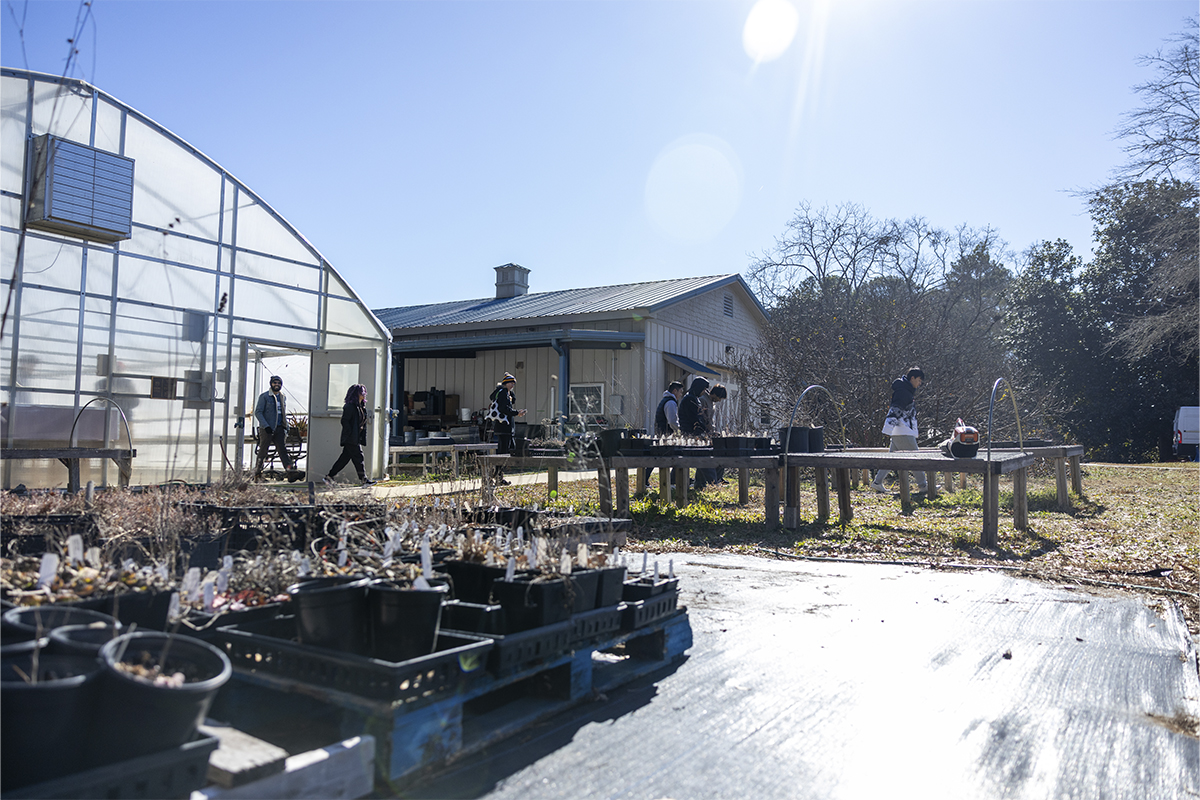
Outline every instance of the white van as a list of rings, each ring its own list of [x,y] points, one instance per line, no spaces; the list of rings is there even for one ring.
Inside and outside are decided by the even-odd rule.
[[[1172,450],[1175,455],[1186,457],[1194,461],[1198,460],[1198,447],[1200,447],[1200,406],[1185,406],[1178,409],[1175,415]]]

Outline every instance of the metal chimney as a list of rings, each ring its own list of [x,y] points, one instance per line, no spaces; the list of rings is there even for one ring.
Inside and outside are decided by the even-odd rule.
[[[528,293],[528,277],[530,270],[519,265],[511,263],[495,267],[496,275],[496,298],[500,299],[521,296]]]

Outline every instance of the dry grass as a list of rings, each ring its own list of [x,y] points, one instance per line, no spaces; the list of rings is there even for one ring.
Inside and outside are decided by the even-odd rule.
[[[1038,579],[1100,587],[1113,583],[1145,595],[1154,604],[1168,599],[1181,605],[1193,636],[1200,633],[1200,608],[1196,599],[1200,583],[1200,469],[1193,465],[1084,465],[1083,496],[1071,495],[1071,511],[1058,510],[1053,472],[1044,466],[1029,477],[1029,528],[1015,531],[1004,509],[1011,510],[1011,486],[1001,480],[1001,514],[998,548],[984,548],[978,543],[982,526],[981,481],[968,479],[967,488],[929,502],[919,495],[910,509],[902,509],[896,495],[878,495],[862,486],[853,491],[853,521],[847,526],[816,520],[816,499],[809,482],[802,491],[800,515],[805,522],[796,530],[766,530],[762,479],[751,479],[750,504],[739,507],[736,473],[727,485],[707,491],[683,510],[657,502],[657,492],[631,505],[635,524],[629,547],[634,550],[759,552],[762,548],[796,556],[898,561],[948,567],[953,565],[1005,567]],[[595,480],[560,484],[560,492],[550,505],[598,513],[598,488]],[[548,504],[544,486],[501,488],[497,500],[506,505]]]

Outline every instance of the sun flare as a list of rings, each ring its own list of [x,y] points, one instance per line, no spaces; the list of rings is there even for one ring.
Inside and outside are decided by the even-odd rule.
[[[743,44],[746,52],[755,64],[772,61],[783,55],[790,46],[795,36],[799,22],[799,14],[795,7],[787,0],[758,0],[747,17],[743,32]]]

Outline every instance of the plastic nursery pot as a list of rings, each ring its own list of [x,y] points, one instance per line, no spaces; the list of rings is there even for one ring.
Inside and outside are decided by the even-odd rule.
[[[4,792],[82,770],[90,766],[86,753],[97,689],[100,666],[95,657],[39,653],[36,672],[37,682],[27,682],[24,676],[34,677],[33,657],[31,653],[3,656],[0,678],[0,704],[4,708],[0,720],[0,759],[4,763],[0,775],[0,789]]]
[[[575,568],[570,575],[567,584],[567,593],[571,606],[572,613],[581,613],[594,610],[598,594],[600,573],[597,569]]]
[[[117,623],[113,617],[93,610],[64,605],[14,607],[3,613],[3,619],[5,626],[14,638],[34,639],[40,629],[43,635],[48,635],[52,629],[66,625],[83,624],[99,622],[111,625]]]
[[[448,594],[448,586],[444,584],[425,590],[401,587],[387,581],[377,580],[369,584],[367,592],[367,604],[372,647],[371,654],[374,658],[394,662],[401,662],[432,653],[435,647],[442,614],[442,606]]]
[[[92,625],[66,625],[53,629],[50,633],[49,640],[51,652],[89,656],[96,658],[102,646],[120,634],[121,629],[120,625],[102,624],[93,623]]]
[[[107,764],[179,747],[189,741],[206,715],[218,691],[230,678],[232,671],[230,661],[224,653],[208,643],[188,636],[148,631],[119,635],[102,646],[99,655],[101,668],[96,707],[90,742],[93,764]],[[167,677],[182,675],[182,683],[163,682]],[[145,670],[156,670],[161,677],[156,679],[145,674]]]
[[[293,604],[298,636],[301,643],[346,652],[364,655],[370,650],[367,605],[367,587],[371,579],[359,576],[355,577],[325,577],[301,582],[289,587],[288,592]]]
[[[567,597],[567,584],[563,577],[535,580],[526,575],[510,581],[498,580],[492,584],[492,595],[504,610],[508,633],[514,633],[564,621],[570,617],[574,603]]]
[[[35,650],[41,651],[46,650],[49,646],[50,640],[49,636],[44,636],[39,639],[26,639],[15,641],[7,642],[0,646],[0,657],[9,657],[23,655],[31,653]]]
[[[804,427],[787,427],[779,429],[779,437],[781,445],[781,450],[785,453],[804,453],[808,452],[808,443],[809,429]]]
[[[604,567],[597,570],[599,575],[598,580],[595,608],[603,608],[617,604],[622,600],[623,588],[627,570],[623,565],[615,567]]]
[[[437,570],[447,575],[451,583],[454,598],[470,603],[487,604],[491,591],[492,583],[495,579],[505,577],[506,567],[490,566],[478,563],[453,560],[447,560],[438,565]]]
[[[808,452],[814,453],[823,452],[825,448],[824,445],[824,427],[813,427],[808,429]]]

